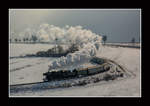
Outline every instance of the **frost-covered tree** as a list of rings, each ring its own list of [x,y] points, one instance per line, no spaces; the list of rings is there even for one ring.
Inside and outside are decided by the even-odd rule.
[[[23,38],[23,41],[26,42],[26,38]]]
[[[32,38],[33,42],[36,42],[38,40],[37,36],[33,35],[32,34],[31,40]]]
[[[17,40],[20,42],[21,42],[21,39]]]
[[[26,38],[27,43],[29,39],[30,38]]]

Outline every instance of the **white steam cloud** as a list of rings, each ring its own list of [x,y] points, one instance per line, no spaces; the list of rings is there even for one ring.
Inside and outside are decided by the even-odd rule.
[[[97,34],[91,32],[90,30],[84,29],[83,30],[82,26],[70,26],[66,25],[66,26],[62,28],[52,25],[47,24],[43,24],[38,27],[39,28],[31,29],[29,28],[25,30],[19,34],[20,39],[26,38],[30,39],[33,37],[31,36],[36,36],[38,39],[39,40],[43,42],[55,42],[56,38],[58,42],[63,43],[69,43],[67,42],[74,43],[82,43],[86,42],[93,41],[93,39],[99,39],[99,40],[101,39],[99,35],[95,35]]]
[[[102,37],[101,36],[94,33],[91,30],[83,29],[82,26],[70,26],[66,25],[66,26],[62,28],[52,25],[46,24],[42,24],[36,29],[26,29],[24,32],[20,33],[20,37],[22,38],[26,38],[26,36],[29,40],[33,35],[37,37],[38,39],[39,40],[43,42],[51,42],[64,43],[68,44],[68,43],[72,44],[73,43],[78,45],[80,50],[73,53],[69,53],[66,57],[62,57],[58,59],[57,60],[52,62],[49,66],[50,69],[54,69],[59,67],[66,66],[70,64],[78,63],[80,62],[84,62],[88,61],[91,57],[96,55],[97,49],[98,51],[101,45],[101,41]]]

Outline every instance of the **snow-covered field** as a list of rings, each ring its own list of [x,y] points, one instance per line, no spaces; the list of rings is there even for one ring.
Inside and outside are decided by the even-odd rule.
[[[105,45],[113,47],[122,47],[135,48],[140,48],[140,43],[106,43]]]
[[[126,46],[124,45],[129,46],[140,46],[140,43],[133,43],[135,44],[131,43],[105,43],[108,44],[112,45],[110,44],[115,45],[123,45]]]
[[[9,44],[9,57],[14,57],[23,56],[27,54],[34,54],[39,51],[45,51],[53,47],[54,46],[56,45],[54,44]],[[62,45],[64,49],[67,49],[67,46],[64,45],[66,44]]]
[[[30,92],[20,93],[10,94],[10,96],[20,96],[70,96],[140,96],[141,89],[140,88],[140,59],[140,49],[127,48],[117,47],[119,48],[114,47],[110,47],[104,46],[105,47],[101,47],[100,51],[98,52],[97,56],[106,58],[111,59],[115,61],[124,67],[129,71],[133,73],[133,77],[126,79],[122,80],[110,81],[106,83],[98,83],[90,84],[85,86],[79,87],[61,88],[46,90],[38,92]],[[10,76],[9,80],[9,84],[11,85],[21,83],[25,83],[42,81],[43,75],[43,73],[48,71],[48,64],[57,58],[12,58],[14,59],[9,59],[9,72],[10,70],[9,76]],[[11,57],[23,55],[28,54],[35,53],[38,51],[47,50],[53,46],[46,44],[10,44],[10,53],[9,57]]]
[[[26,83],[42,81],[43,77],[43,73],[48,71],[48,65],[51,61],[57,59],[55,58],[41,58],[37,57],[39,58],[17,58],[9,59],[9,66],[10,76],[9,83],[10,85],[15,84]],[[9,47],[9,57],[16,57],[23,56],[27,54],[34,54],[39,51],[44,51],[48,50],[48,49],[53,47],[53,45],[45,44],[10,44]]]

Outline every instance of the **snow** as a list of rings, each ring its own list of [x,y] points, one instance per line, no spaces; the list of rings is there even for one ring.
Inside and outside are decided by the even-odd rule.
[[[9,44],[9,49],[10,53],[9,51],[9,57],[14,57],[23,56],[29,54],[34,54],[38,52],[39,51],[46,51],[51,48],[55,46],[55,44]],[[68,47],[67,45],[63,44],[64,45],[60,45],[62,46],[65,51]]]
[[[47,50],[53,47],[53,45],[45,44],[9,44],[9,49],[10,53],[9,51],[9,57],[14,57],[23,55],[21,56],[23,56],[27,54],[34,54],[39,51],[42,51]]]
[[[24,92],[11,94],[9,95],[18,96],[67,96],[141,96],[141,87],[140,83],[141,79],[140,64],[140,49],[127,48],[117,47],[119,48],[113,47],[109,47],[105,46],[100,48],[96,55],[99,57],[107,58],[115,61],[121,65],[126,69],[133,74],[133,76],[127,79],[117,80],[106,82],[101,82],[78,87],[62,88],[43,90],[39,92]],[[30,67],[26,67],[19,70],[10,72],[10,80],[9,84],[14,84],[28,82],[41,81],[43,77],[43,73],[48,71],[48,64],[56,59],[48,58],[36,58],[24,59],[18,58],[20,59],[10,59],[10,71],[15,68],[24,66],[31,65]],[[29,52],[32,52],[36,49],[32,49],[32,45],[30,48],[27,44],[27,46],[25,46]],[[16,55],[21,54],[21,52],[21,50],[17,50],[20,51],[16,53]],[[24,51],[23,53],[27,52],[28,51]],[[46,49],[46,46],[45,48],[42,49]],[[11,53],[14,52],[13,50]]]
[[[23,59],[23,61],[19,61],[18,63],[10,64],[9,68],[10,72],[10,77],[9,82],[10,80],[9,84],[11,85],[16,84],[27,83],[38,82],[43,81],[43,73],[47,72],[48,70],[48,66],[49,62],[50,62],[56,59],[57,58],[25,58],[27,59]],[[19,69],[20,67],[24,67],[23,68]],[[18,70],[15,70],[16,69],[18,68]],[[19,59],[14,59],[17,60]],[[15,71],[13,71],[14,69]]]
[[[140,46],[140,43],[133,43],[135,44],[131,43],[106,43],[106,45],[118,45],[131,46]]]

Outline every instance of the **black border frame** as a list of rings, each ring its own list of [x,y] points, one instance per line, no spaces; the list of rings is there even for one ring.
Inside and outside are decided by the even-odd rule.
[[[8,99],[8,104],[14,104],[18,103],[21,104],[19,103],[29,104],[27,103],[34,104],[32,103],[37,104],[42,104],[40,103],[45,104],[49,103],[51,104],[60,103],[58,104],[66,103],[71,105],[75,105],[74,103],[78,102],[79,103],[84,103],[82,104],[86,103],[87,104],[88,102],[93,103],[93,102],[95,103],[99,102],[100,103],[110,104],[112,102],[118,103],[123,102],[127,100],[128,100],[128,102],[132,103],[133,101],[137,101],[138,103],[142,101],[141,99],[143,96],[143,86],[142,88],[143,84],[143,71],[141,74],[141,97],[9,97],[9,87],[8,90],[8,97],[7,101]],[[142,43],[141,44],[142,48],[141,51],[143,52],[143,35],[142,37],[143,33],[143,8],[8,8],[8,36],[6,37],[10,38],[8,37],[9,35],[9,9],[141,9],[141,39]],[[143,60],[142,56],[143,58],[143,53],[141,55],[141,70],[143,70]],[[9,44],[8,46],[8,56],[9,54]],[[8,82],[9,80],[9,73],[6,75],[8,75]],[[9,56],[8,59],[9,61]],[[9,70],[7,71],[9,72]],[[9,62],[8,63],[9,65]],[[8,84],[7,85],[8,87]]]

